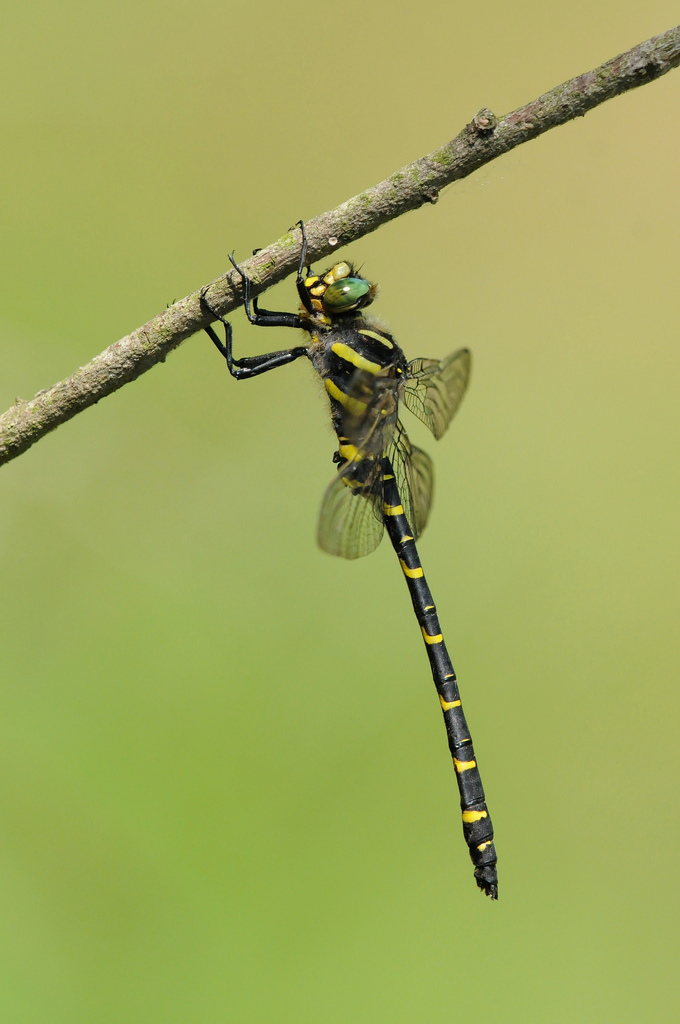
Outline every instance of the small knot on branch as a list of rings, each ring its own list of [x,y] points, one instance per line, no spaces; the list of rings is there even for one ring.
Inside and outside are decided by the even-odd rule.
[[[472,121],[472,127],[479,135],[487,135],[493,132],[497,124],[497,119],[491,110],[487,108],[482,108],[474,117]]]

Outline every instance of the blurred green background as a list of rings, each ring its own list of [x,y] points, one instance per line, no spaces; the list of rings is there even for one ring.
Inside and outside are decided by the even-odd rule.
[[[508,155],[444,193],[438,205],[402,218],[346,250],[382,287],[377,307],[411,357],[472,347],[473,384],[452,431],[438,446],[415,424],[411,435],[436,457],[438,495],[421,552],[459,676],[497,832],[501,899],[494,906],[477,891],[460,827],[457,797],[437,701],[406,589],[388,544],[360,563],[335,561],[315,548],[315,521],[335,449],[324,396],[303,362],[238,387],[203,334],[144,377],[64,426],[1,471],[0,1019],[17,1024],[237,1022],[670,1021],[678,1013],[678,601],[680,597],[678,271],[680,70]],[[231,248],[241,257],[447,141],[484,105],[501,114],[677,22],[676,3],[489,3],[293,5],[138,0],[110,5],[63,1],[2,5],[2,112],[0,408],[51,384],[180,297],[226,271]],[[249,328],[241,311],[234,318],[239,353],[263,352],[273,337]],[[295,308],[290,279],[268,294],[266,306]],[[272,348],[298,342],[282,330]]]

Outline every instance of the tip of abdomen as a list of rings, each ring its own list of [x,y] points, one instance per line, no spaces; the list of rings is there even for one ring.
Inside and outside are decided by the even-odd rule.
[[[485,867],[477,868],[474,873],[477,884],[482,891],[493,900],[498,900],[498,880],[495,866],[487,866]]]

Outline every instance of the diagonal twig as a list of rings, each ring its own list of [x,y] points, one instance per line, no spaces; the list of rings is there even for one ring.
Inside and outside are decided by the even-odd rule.
[[[382,224],[427,203],[436,202],[439,191],[511,149],[585,113],[612,97],[652,81],[680,64],[680,25],[557,87],[500,119],[484,108],[451,142],[397,171],[388,178],[328,212],[306,222],[310,263],[325,257],[338,248],[374,231]],[[68,378],[43,391],[29,401],[19,400],[0,417],[0,465],[18,456],[51,430],[149,370],[182,342],[211,321],[200,306],[198,290],[168,308],[128,336],[116,342]],[[243,264],[256,294],[288,276],[298,265],[301,232],[295,228]],[[239,282],[232,270],[210,284],[210,304],[224,315],[242,303]]]

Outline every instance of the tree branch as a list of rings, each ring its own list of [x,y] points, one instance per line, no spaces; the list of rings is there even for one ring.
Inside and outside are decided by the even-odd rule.
[[[680,64],[680,25],[557,87],[499,120],[488,109],[481,110],[453,140],[434,152],[400,169],[387,179],[328,212],[306,222],[309,258],[312,263],[378,228],[382,224],[424,204],[436,202],[441,189],[519,145],[590,110],[614,96],[654,80]],[[198,290],[168,308],[133,333],[115,343],[69,377],[27,401],[20,399],[0,417],[0,465],[16,457],[47,433],[164,360],[169,352],[211,321],[201,309]],[[295,228],[242,265],[254,283],[254,295],[280,281],[297,268],[300,246],[300,230]],[[233,270],[210,284],[210,303],[222,313],[228,313],[242,303],[239,283]]]

